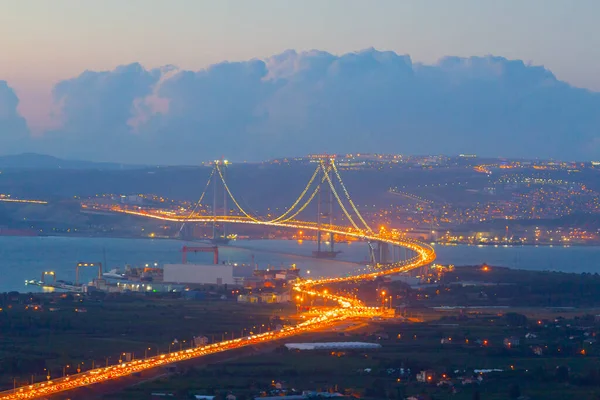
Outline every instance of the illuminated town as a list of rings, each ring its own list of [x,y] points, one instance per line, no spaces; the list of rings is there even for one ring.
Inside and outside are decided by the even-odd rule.
[[[584,215],[600,215],[600,191],[595,178],[600,168],[597,163],[573,163],[549,161],[506,161],[491,163],[470,155],[456,157],[434,156],[422,157],[374,154],[336,155],[336,162],[339,170],[350,176],[365,173],[423,175],[423,179],[409,181],[401,185],[390,183],[388,187],[378,189],[387,192],[376,196],[373,204],[365,203],[362,196],[355,201],[363,216],[372,226],[384,226],[430,242],[476,244],[520,244],[555,245],[594,244],[600,240],[598,224],[587,224]],[[127,193],[99,193],[92,196],[71,198],[82,207],[81,212],[112,208],[133,209],[138,208],[184,214],[193,203],[179,196],[171,197],[167,194]],[[114,224],[89,225],[40,223],[32,216],[24,215],[18,227],[9,227],[44,235],[69,234],[94,235],[120,232],[119,235],[170,237],[178,237],[178,228],[172,225],[141,227],[136,231],[124,231],[118,222]],[[325,158],[325,155],[311,155],[306,157],[273,160],[258,165],[274,168],[290,168],[302,170]],[[11,203],[25,202],[44,205],[50,200],[25,198],[16,193],[0,193],[0,202]],[[290,237],[290,231],[264,230],[249,229],[239,236],[257,237],[268,236]],[[285,210],[285,205],[260,210],[267,218]],[[347,222],[344,214],[334,215],[332,222]],[[233,163],[233,168],[255,168],[254,165]],[[202,205],[196,212],[208,214],[211,208]],[[200,238],[210,235],[209,231],[199,231],[193,234]],[[231,203],[230,216],[240,211]],[[206,161],[205,167],[209,172],[214,163]],[[64,200],[60,200],[55,206],[68,203]]]
[[[598,44],[600,1],[368,1],[364,0],[212,1],[5,1],[0,20],[0,233],[0,400],[600,400],[600,89]]]
[[[293,336],[335,331],[340,326],[358,326],[383,321],[422,321],[422,317],[406,317],[406,311],[392,305],[397,301],[429,302],[441,295],[438,288],[433,293],[420,288],[414,293],[393,289],[393,279],[436,287],[458,272],[453,265],[432,264],[436,258],[435,248],[428,242],[444,245],[559,245],[594,244],[598,239],[598,230],[583,227],[543,226],[544,221],[563,218],[580,213],[598,214],[598,192],[575,180],[579,171],[570,163],[525,163],[480,164],[475,156],[445,157],[410,157],[374,155],[339,156],[317,155],[299,159],[271,161],[265,164],[281,168],[282,162],[314,169],[305,186],[289,207],[266,207],[264,217],[243,207],[239,197],[232,189],[228,177],[233,176],[235,165],[223,159],[205,164],[210,172],[198,201],[180,200],[157,194],[99,194],[87,197],[77,196],[68,202],[79,207],[80,215],[116,219],[109,231],[114,233],[122,218],[134,218],[137,231],[133,237],[170,238],[208,241],[210,245],[184,245],[182,264],[149,265],[105,272],[101,262],[79,262],[74,283],[66,281],[50,270],[41,272],[41,279],[26,279],[27,286],[76,294],[81,299],[94,293],[105,293],[114,295],[166,293],[181,293],[182,298],[203,299],[207,296],[200,288],[210,282],[233,289],[219,296],[253,307],[291,303],[295,305],[294,323],[260,324],[216,337],[190,340],[189,345],[174,341],[162,352],[151,346],[144,350],[144,358],[135,358],[126,350],[116,363],[107,361],[105,366],[78,367],[76,373],[67,365],[60,377],[48,372],[45,380],[33,379],[27,386],[15,381],[13,389],[0,393],[0,399],[39,398],[112,380],[125,379],[170,365],[273,342],[279,343]],[[367,265],[341,277],[317,277],[296,267],[259,269],[252,264],[220,263],[219,252],[220,245],[252,238],[285,239],[318,243],[313,257],[335,259],[334,243],[368,242],[371,249],[371,259]],[[355,172],[401,168],[424,170],[458,168],[476,179],[484,178],[475,190],[469,180],[394,186],[388,186],[384,200],[375,204],[355,203],[341,176]],[[53,200],[24,198],[5,193],[0,200],[15,206],[49,207]],[[440,194],[458,191],[472,194],[476,200],[468,205],[440,200]],[[214,252],[214,264],[202,266],[187,262],[187,253]],[[89,227],[73,226],[39,234],[65,235],[90,234]],[[58,308],[30,300],[25,305],[26,312],[41,313]],[[539,169],[565,172],[571,180],[536,177]],[[504,270],[485,264],[473,270],[484,277]],[[97,276],[87,284],[80,278],[80,269],[98,270]],[[33,233],[33,228],[3,228],[6,235]],[[432,372],[422,371],[421,381],[440,380]],[[74,313],[88,313],[85,307],[75,306]],[[515,346],[517,339],[508,338],[504,346]],[[513,169],[520,171],[510,177],[504,172]],[[95,226],[106,234],[108,225]],[[449,345],[453,339],[444,337],[442,344]],[[576,168],[595,170],[595,166],[582,166]],[[403,248],[405,256],[400,258],[398,248]],[[514,220],[523,225],[508,226]],[[444,292],[452,292],[451,286],[446,286]]]

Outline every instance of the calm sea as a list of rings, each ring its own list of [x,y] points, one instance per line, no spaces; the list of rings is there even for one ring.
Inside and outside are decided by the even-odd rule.
[[[181,248],[186,242],[172,240],[53,237],[0,237],[0,292],[12,290],[32,291],[37,288],[23,285],[25,280],[40,279],[42,271],[55,271],[58,279],[74,281],[75,277],[75,263],[80,262],[102,262],[110,269],[127,265],[138,266],[181,262]],[[470,265],[485,263],[524,269],[600,273],[600,247],[542,247],[526,246],[518,247],[436,246],[438,262],[443,264]],[[316,244],[310,242],[249,240],[232,242],[233,246],[220,248],[220,258],[224,261],[247,263],[254,261],[260,268],[296,265],[306,274],[309,270],[311,276],[341,275],[351,273],[368,259],[368,246],[362,243],[338,244],[337,249],[343,251],[335,261],[310,258]],[[188,261],[212,263],[212,254],[189,254]],[[90,280],[96,272],[90,269],[82,272],[82,280]]]

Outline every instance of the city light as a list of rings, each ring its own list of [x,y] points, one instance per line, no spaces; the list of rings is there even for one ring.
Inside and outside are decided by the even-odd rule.
[[[135,373],[173,363],[248,346],[282,339],[303,333],[331,327],[348,319],[382,317],[386,315],[385,307],[368,307],[358,299],[330,293],[328,289],[316,290],[324,285],[350,282],[369,281],[382,276],[403,273],[433,262],[436,257],[433,247],[416,240],[405,237],[383,229],[376,233],[371,230],[358,211],[342,182],[341,186],[350,206],[365,228],[360,228],[350,216],[349,211],[344,207],[329,175],[330,170],[336,173],[339,183],[341,179],[334,162],[326,167],[321,163],[300,198],[281,216],[271,220],[260,220],[243,211],[230,192],[216,161],[215,169],[222,179],[227,192],[245,216],[220,216],[182,215],[153,210],[132,209],[116,206],[111,207],[110,211],[165,221],[180,222],[221,222],[281,227],[294,229],[300,232],[309,231],[318,231],[350,237],[370,242],[379,242],[412,250],[416,255],[409,259],[394,263],[378,265],[373,271],[342,277],[303,280],[295,284],[292,289],[297,292],[296,298],[300,303],[305,296],[316,296],[340,305],[319,311],[316,316],[308,318],[295,326],[284,327],[278,330],[264,332],[241,338],[226,340],[194,348],[183,349],[180,342],[179,351],[171,352],[171,345],[168,353],[146,358],[132,361],[120,360],[119,364],[102,368],[98,368],[67,376],[65,366],[64,377],[51,381],[36,383],[0,393],[0,400],[32,399],[49,396],[76,388],[125,377]],[[352,226],[348,227],[294,220],[298,210],[290,217],[286,217],[308,190],[320,169],[325,172],[323,182],[328,180],[331,188]],[[300,212],[312,199],[314,195],[300,208]],[[381,295],[385,302],[386,292],[382,290]]]

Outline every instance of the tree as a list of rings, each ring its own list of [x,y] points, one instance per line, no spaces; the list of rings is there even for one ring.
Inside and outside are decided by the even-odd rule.
[[[526,326],[528,321],[526,316],[518,313],[510,312],[505,314],[505,317],[508,325],[515,327],[520,326]]]
[[[515,384],[511,384],[509,387],[509,397],[512,399],[516,399],[520,397],[521,395],[521,393],[519,385]]]
[[[568,381],[569,377],[569,369],[567,366],[561,365],[563,366],[558,366],[556,369],[555,376],[556,380],[560,382],[564,382]]]
[[[385,398],[386,395],[385,384],[381,379],[375,379],[372,383],[370,387],[366,388],[365,393],[366,396],[380,398]]]

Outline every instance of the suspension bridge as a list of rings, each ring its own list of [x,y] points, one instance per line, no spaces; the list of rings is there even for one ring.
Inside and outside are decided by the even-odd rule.
[[[205,188],[192,210],[185,212],[115,208],[111,211],[142,217],[180,223],[182,228],[189,223],[213,223],[213,240],[227,237],[224,231],[219,235],[216,228],[218,224],[249,224],[316,231],[319,245],[315,257],[330,257],[334,254],[333,241],[334,235],[356,238],[378,246],[378,255],[373,251],[374,266],[367,271],[348,276],[301,280],[292,287],[298,296],[326,299],[338,305],[321,311],[316,315],[296,325],[245,337],[218,342],[199,347],[90,370],[70,376],[29,385],[0,393],[0,400],[35,399],[78,388],[125,377],[132,374],[174,363],[221,352],[283,339],[300,334],[329,328],[344,321],[385,316],[384,311],[379,307],[369,307],[360,300],[330,292],[325,286],[348,282],[357,284],[383,276],[403,273],[427,265],[435,260],[435,252],[432,247],[422,242],[383,230],[374,231],[359,212],[342,180],[334,159],[320,160],[307,184],[298,197],[286,211],[274,218],[261,218],[244,209],[232,192],[226,180],[226,161],[216,162]],[[237,215],[229,214],[225,205],[223,215],[217,215],[216,199],[217,195],[216,182],[221,183],[223,190],[223,202],[232,201],[238,210]],[[328,201],[319,203],[317,221],[304,221],[297,218],[315,198]],[[412,252],[413,256],[399,261],[390,260],[387,254],[390,247],[404,247]],[[214,186],[212,215],[201,212],[201,206],[211,182]],[[334,224],[332,214],[333,199],[339,205],[348,224],[344,226]],[[320,246],[322,235],[330,235],[328,250]]]

